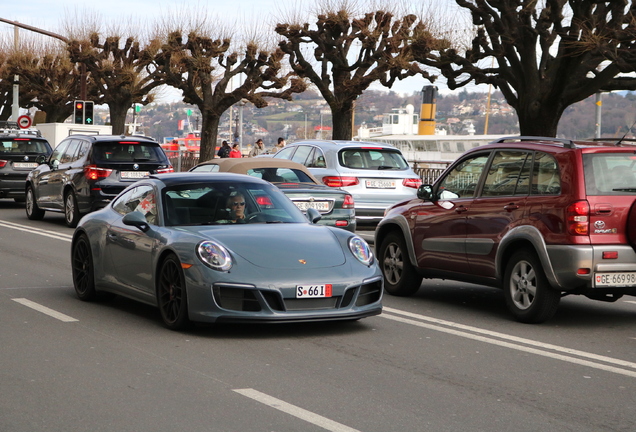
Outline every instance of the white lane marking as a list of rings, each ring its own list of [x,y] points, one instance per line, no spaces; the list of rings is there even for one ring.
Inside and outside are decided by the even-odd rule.
[[[64,322],[76,322],[80,320],[78,320],[69,316],[29,300],[24,298],[15,298],[11,299],[23,305],[40,312]]]
[[[482,333],[492,335],[505,339],[512,340],[543,348],[544,350],[479,335],[423,322],[383,313],[380,317],[420,327],[447,333],[487,343],[551,358],[636,378],[636,371],[629,370],[590,361],[545,350],[546,349],[580,356],[586,358],[593,359],[636,369],[636,363],[629,362],[608,357],[538,342],[490,331],[432,318],[397,310],[390,308],[384,308],[385,311],[412,316],[422,320],[443,323],[451,327],[467,329],[476,333]]]
[[[13,229],[40,235],[52,238],[68,241],[72,241],[72,235],[50,231],[25,225],[17,224],[12,222],[0,220],[0,226]]]
[[[357,430],[301,408],[253,389],[249,388],[245,389],[232,389],[236,392],[259,402],[313,424],[332,432],[361,432]]]

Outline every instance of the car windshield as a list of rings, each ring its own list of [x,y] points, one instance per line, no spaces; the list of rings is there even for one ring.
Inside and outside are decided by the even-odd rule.
[[[0,140],[1,145],[0,148],[0,154],[45,154],[49,152],[49,148],[44,140],[33,140],[26,138],[23,139],[19,138],[8,139],[4,138]]]
[[[633,152],[626,153],[596,153],[583,155],[586,190],[588,195],[633,195],[636,191],[636,157]]]
[[[159,145],[155,144],[127,142],[106,142],[96,144],[94,150],[94,157],[97,162],[163,162],[165,158],[164,154]]]
[[[396,150],[381,148],[348,148],[340,151],[338,155],[340,165],[352,169],[379,170],[405,170],[410,167],[400,152]]]
[[[203,183],[178,185],[165,188],[162,194],[165,220],[167,226],[204,225],[239,225],[249,223],[273,224],[278,223],[306,223],[307,220],[302,213],[279,189],[269,184],[253,183],[243,183],[235,181],[214,181]]]

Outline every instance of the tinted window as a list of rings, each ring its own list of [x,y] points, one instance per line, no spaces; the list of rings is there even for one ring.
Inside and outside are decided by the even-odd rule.
[[[556,195],[560,194],[561,190],[560,175],[557,161],[550,155],[538,151],[535,155],[533,167],[532,194],[547,195]]]
[[[39,154],[43,153],[45,154],[49,152],[49,147],[46,142],[41,140],[3,138],[0,141],[0,154],[9,154],[13,153],[26,154]]]
[[[487,174],[482,193],[482,196],[508,196],[523,193],[527,193],[529,181],[528,175],[522,176],[523,169],[529,154],[528,152],[512,151],[497,151],[494,155],[492,162]],[[520,190],[517,192],[518,184]]]
[[[480,177],[485,167],[489,157],[488,153],[471,157],[462,161],[453,167],[441,180],[438,187],[438,194],[441,199],[464,198],[473,196]]]
[[[306,167],[319,168],[326,168],[326,163],[324,155],[321,148],[314,147],[312,152],[309,156],[306,163]]]
[[[80,144],[80,140],[71,140],[69,145],[64,153],[61,158],[60,163],[68,163],[72,162],[76,160],[75,155]]]
[[[304,172],[296,169],[284,168],[258,168],[254,169],[247,170],[248,175],[263,179],[272,182],[282,182],[305,183],[314,183]]]
[[[597,153],[595,154],[584,154],[583,157],[586,191],[588,195],[632,195],[636,189],[636,160],[633,153]]]
[[[94,153],[95,162],[165,162],[166,157],[158,144],[135,143],[105,142],[95,144]]]
[[[398,150],[374,148],[349,148],[340,151],[338,155],[340,165],[344,167],[355,169],[384,170],[403,170],[408,169],[409,165]]]
[[[59,161],[62,154],[66,149],[68,146],[70,142],[70,140],[65,140],[67,141],[62,141],[54,150],[50,158],[51,163],[52,162],[56,160]]]

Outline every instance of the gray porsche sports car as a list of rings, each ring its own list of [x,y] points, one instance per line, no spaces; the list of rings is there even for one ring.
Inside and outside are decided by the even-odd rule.
[[[183,329],[193,322],[279,322],[341,320],[354,320],[380,313],[383,287],[382,274],[367,243],[355,234],[344,230],[315,224],[321,215],[314,209],[309,209],[306,217],[278,188],[263,180],[238,174],[175,173],[152,175],[127,188],[105,208],[84,216],[74,232],[71,254],[74,287],[79,298],[88,302],[103,292],[121,295],[158,307],[165,325],[172,329]]]

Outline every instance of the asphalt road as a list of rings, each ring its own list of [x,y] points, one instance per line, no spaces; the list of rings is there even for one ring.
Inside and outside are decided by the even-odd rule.
[[[65,227],[61,215],[48,214],[42,222],[27,221],[22,206],[0,199],[0,432],[60,431],[335,431],[339,432],[434,431],[635,431],[636,423],[636,298],[625,298],[611,304],[566,296],[556,316],[545,325],[519,325],[508,315],[501,292],[486,287],[427,279],[418,293],[409,299],[386,296],[384,314],[351,323],[323,323],[280,325],[225,325],[198,327],[184,334],[163,329],[157,310],[122,298],[96,303],[81,302],[74,296],[69,263],[71,230]]]

